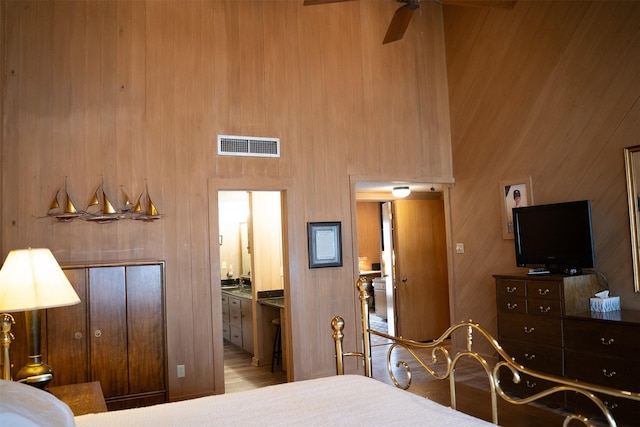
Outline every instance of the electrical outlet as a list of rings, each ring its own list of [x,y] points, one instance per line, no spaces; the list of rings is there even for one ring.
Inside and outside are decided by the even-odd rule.
[[[461,254],[465,253],[464,252],[464,244],[462,243],[456,243],[456,253]]]
[[[184,378],[185,376],[185,365],[177,365],[177,377],[180,378]]]

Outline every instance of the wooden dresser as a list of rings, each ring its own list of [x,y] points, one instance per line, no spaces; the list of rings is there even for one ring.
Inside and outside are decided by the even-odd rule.
[[[571,378],[609,387],[631,391],[640,391],[640,312],[627,310],[605,313],[592,313],[588,311],[567,316],[564,320],[565,348],[565,376]],[[640,403],[628,400],[602,396],[603,400],[607,405],[618,422],[625,425],[639,425]],[[567,395],[567,406],[588,411],[594,408],[581,396],[573,393]]]
[[[46,310],[44,359],[54,367],[53,386],[99,381],[109,410],[129,408],[167,402],[166,368],[166,329],[164,291],[165,265],[163,261],[139,261],[131,262],[62,265],[63,270],[81,299],[80,304]]]
[[[495,275],[498,322],[498,339],[505,351],[519,363],[534,370],[616,388],[634,391],[640,390],[640,312],[595,313],[589,312],[589,298],[602,289],[595,274],[586,274],[573,276],[555,275]],[[547,385],[544,381],[524,376],[519,384],[514,384],[509,373],[501,378],[502,388],[521,396],[528,396],[545,389]],[[547,402],[560,406],[581,409],[592,407],[596,414],[597,409],[574,393],[555,393]],[[639,407],[629,402],[616,402],[609,398],[608,403],[616,419],[623,423],[628,422],[631,411],[638,411]]]

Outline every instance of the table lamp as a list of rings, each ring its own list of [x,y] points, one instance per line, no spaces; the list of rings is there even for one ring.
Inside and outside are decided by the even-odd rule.
[[[80,302],[79,297],[49,249],[30,249],[13,250],[9,253],[0,271],[0,312],[7,313],[24,311],[27,331],[27,342],[29,354],[29,362],[16,374],[16,381],[23,382],[43,389],[53,379],[53,369],[42,361],[42,357],[40,349],[41,333],[41,314],[40,310],[50,308],[72,305]],[[11,320],[6,319],[11,315],[3,315],[3,320],[0,341],[3,347],[3,379],[10,379],[10,361],[8,355],[8,347],[12,338],[10,327]]]

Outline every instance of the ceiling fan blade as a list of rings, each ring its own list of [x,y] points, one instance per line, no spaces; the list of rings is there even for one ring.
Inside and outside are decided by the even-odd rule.
[[[340,2],[351,1],[353,0],[304,0],[303,5],[305,6],[322,4],[329,3]]]
[[[441,2],[443,5],[452,6],[467,6],[476,7],[499,8],[510,9],[514,7],[517,1],[518,0],[436,0]]]
[[[414,11],[419,7],[419,3],[411,1],[405,5],[396,10],[393,16],[390,24],[387,30],[383,43],[385,44],[402,39],[411,20]]]

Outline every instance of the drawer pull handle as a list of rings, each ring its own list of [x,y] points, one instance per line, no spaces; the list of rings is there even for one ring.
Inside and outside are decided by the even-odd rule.
[[[531,389],[536,387],[536,382],[534,382],[527,380],[526,383],[526,387],[531,388]]]
[[[82,332],[78,332],[80,331],[76,332],[75,331],[74,338],[78,340],[83,338],[83,336]]]
[[[605,369],[602,370],[604,376],[610,378],[616,375],[616,372],[614,371],[609,372]]]
[[[601,337],[600,341],[602,342],[600,343],[607,346],[610,345],[614,343],[614,339],[613,338],[609,338],[607,341],[604,337]]]
[[[534,354],[525,353],[525,355],[524,355],[526,359],[530,361],[534,359],[535,359],[536,355]]]
[[[510,310],[514,310],[516,309],[518,305],[517,303],[511,304],[512,303],[507,303],[507,308]]]
[[[530,328],[525,326],[524,328],[524,332],[528,334],[532,333],[533,331],[534,333],[535,328],[533,327]]]
[[[515,287],[509,287],[509,285],[506,289],[507,292],[510,293],[514,293],[517,289],[517,287],[513,286]]]
[[[551,311],[551,307],[549,306],[546,307],[546,308],[542,306],[540,306],[539,309],[541,313],[549,313]]]
[[[538,291],[539,295],[543,296],[549,294],[550,290],[548,288],[543,290],[542,289],[538,289]]]
[[[95,330],[94,335],[96,338],[100,338],[102,334],[102,331],[98,329],[99,330]]]
[[[617,403],[613,403],[606,401],[604,401],[605,406],[610,410],[616,409],[618,406],[618,404]]]

